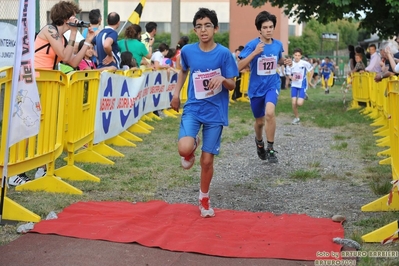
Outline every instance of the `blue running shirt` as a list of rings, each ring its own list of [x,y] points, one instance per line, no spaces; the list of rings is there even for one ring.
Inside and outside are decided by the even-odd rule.
[[[263,52],[255,56],[250,63],[251,72],[248,91],[248,95],[250,98],[255,97],[260,97],[265,95],[268,90],[280,90],[280,85],[281,83],[279,74],[276,72],[277,66],[277,62],[282,58],[282,54],[284,51],[282,43],[278,40],[272,39],[272,44],[265,44]],[[250,41],[246,44],[244,48],[241,52],[239,57],[244,58],[248,57],[256,48],[259,42],[261,42],[259,37]]]
[[[222,86],[218,89],[211,91],[207,90],[206,85],[213,76],[221,75],[227,79],[237,77],[238,75],[238,68],[229,50],[225,47],[219,44],[212,50],[207,52],[202,51],[199,47],[199,43],[186,44],[181,51],[181,63],[183,71],[189,70],[189,78],[187,94],[188,99],[184,106],[184,112],[188,112],[195,115],[202,123],[228,126],[228,121],[229,90]]]

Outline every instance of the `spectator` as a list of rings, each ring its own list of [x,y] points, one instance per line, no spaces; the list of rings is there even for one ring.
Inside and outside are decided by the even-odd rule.
[[[92,9],[89,13],[89,19],[90,25],[92,29],[96,34],[96,35],[102,30],[100,29],[102,20],[101,11],[98,9]],[[82,36],[85,38],[88,32],[88,30],[89,29],[85,28],[82,33]]]
[[[367,58],[364,48],[360,46],[356,46],[355,49],[355,53],[359,53],[362,54],[362,61],[365,66],[367,66]]]
[[[363,55],[360,53],[356,53],[355,56],[355,60],[356,64],[354,68],[353,68],[351,72],[353,73],[356,72],[360,72],[360,73],[364,72],[365,68],[365,66],[362,60],[363,60]]]
[[[119,40],[118,42],[118,46],[121,52],[130,51],[135,59],[138,65],[142,65],[146,67],[151,67],[145,58],[151,59],[152,53],[152,45],[150,45],[148,51],[144,44],[140,40],[142,30],[140,25],[132,24],[126,28],[125,33],[125,39]]]
[[[369,46],[370,58],[370,62],[368,66],[367,66],[365,70],[369,72],[381,73],[381,67],[380,62],[381,64],[381,59],[376,50],[376,48],[375,44],[370,44]]]
[[[133,56],[133,54],[129,51],[125,51],[121,53],[121,63],[120,68],[124,70],[135,69],[137,69],[138,64]]]
[[[120,24],[120,18],[119,14],[115,12],[110,12],[107,19],[108,26],[101,30],[98,34],[94,40],[94,44],[97,45],[98,61],[98,68],[110,67],[114,69],[118,69],[120,65],[120,52],[117,41],[118,39],[118,34],[116,30]]]
[[[163,66],[164,58],[168,53],[169,51],[169,47],[167,44],[163,43],[162,42],[159,46],[157,51],[153,53],[152,57],[151,58],[151,62],[155,70],[156,69],[164,68],[169,67],[164,65]]]
[[[145,25],[146,31],[145,33],[141,35],[141,41],[146,47],[148,51],[150,51],[150,47],[152,47],[155,40],[155,38],[157,30],[157,24],[154,22],[149,22]],[[147,65],[151,65],[151,60],[147,60]]]
[[[355,47],[352,45],[348,45],[349,57],[349,61],[348,63],[350,71],[352,71],[355,66],[356,62],[355,64]]]
[[[320,82],[319,75],[319,59],[315,58],[314,60],[313,58],[313,74],[312,79],[313,77],[313,81],[310,85],[314,88],[317,87],[318,83]]]
[[[280,77],[281,85],[281,89],[286,89],[285,84],[286,86],[286,72],[285,65],[283,64],[277,64],[278,68],[277,66],[277,71]]]
[[[386,41],[388,42],[383,42],[381,45],[381,51],[380,49],[381,56],[384,60],[385,64],[381,69],[381,72],[376,74],[374,80],[377,82],[381,81],[384,78],[392,76],[396,74],[396,67],[399,60],[398,44],[396,42],[392,41]]]
[[[189,42],[189,38],[186,36],[182,36],[179,41],[176,47],[175,54],[172,58],[172,60],[174,63],[174,67],[179,70],[180,68],[181,70],[180,57],[181,49]]]
[[[101,27],[102,18],[101,13],[99,9],[94,9],[89,12],[89,19],[90,25],[95,33],[96,35],[101,31],[100,27]],[[93,49],[93,55],[91,58],[91,59],[97,67],[98,64],[96,46],[94,46]],[[88,30],[87,32],[87,28],[85,28],[82,33],[83,37],[86,37]]]
[[[91,44],[89,48],[87,49],[84,57],[78,67],[79,70],[89,70],[96,69],[96,65],[95,64],[92,60],[93,55],[94,51],[93,49],[93,45]],[[84,45],[84,40],[83,40],[79,43],[78,47],[78,51],[80,51]]]
[[[174,48],[170,48],[172,49],[169,49],[167,54],[164,57],[162,64],[164,66],[166,66],[174,68],[174,64],[172,60],[172,59],[174,56],[176,52]]]
[[[246,69],[244,70],[239,72],[239,76],[236,79],[236,86],[233,93],[232,98],[232,100],[235,100],[241,97],[242,97],[241,89],[240,84],[241,86],[241,80],[242,72],[244,72],[248,70]],[[232,55],[238,67],[239,57],[239,56],[241,52],[244,48],[245,47],[240,45],[235,51]]]
[[[94,37],[94,33],[89,27],[89,33],[86,37],[83,48],[75,55],[73,51],[75,44],[75,40],[77,32],[77,27],[71,26],[67,23],[75,23],[78,21],[75,16],[81,12],[81,10],[75,2],[61,1],[54,5],[50,12],[50,18],[52,23],[43,27],[39,32],[35,40],[35,67],[39,69],[57,69],[57,66],[60,61],[73,67],[76,68],[82,60]],[[67,30],[71,30],[70,37],[68,43],[64,38],[60,38]]]

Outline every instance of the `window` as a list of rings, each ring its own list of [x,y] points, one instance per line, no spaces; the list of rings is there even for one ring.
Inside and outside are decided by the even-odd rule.
[[[288,31],[289,35],[287,36],[296,36],[296,25],[289,25],[289,33]]]

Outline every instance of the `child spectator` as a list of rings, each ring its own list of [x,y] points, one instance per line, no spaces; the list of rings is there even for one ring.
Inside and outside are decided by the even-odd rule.
[[[90,45],[86,51],[84,57],[80,63],[79,62],[78,69],[81,70],[87,70],[96,69],[96,66],[92,59],[94,53],[93,46],[91,43]],[[79,52],[82,48],[85,42],[85,40],[81,40],[78,46],[78,50]]]
[[[121,69],[126,70],[136,68],[138,67],[136,60],[134,58],[132,53],[128,51],[126,51],[121,53],[121,62],[120,67]]]

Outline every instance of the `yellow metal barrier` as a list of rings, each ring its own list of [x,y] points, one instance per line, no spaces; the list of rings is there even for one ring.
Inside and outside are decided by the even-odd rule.
[[[249,102],[248,94],[249,82],[250,76],[250,72],[248,71],[246,71],[241,73],[241,78],[240,87],[241,97],[237,98],[236,101],[247,102]]]
[[[388,96],[387,105],[389,124],[391,147],[391,156],[390,160],[392,169],[393,182],[399,180],[399,114],[397,110],[399,106],[399,81],[394,79],[389,81],[388,86]],[[394,184],[391,193],[362,207],[362,211],[399,211],[399,201],[398,188]],[[363,236],[362,237],[363,241],[368,242],[380,242],[395,233],[398,229],[398,222],[393,222],[389,224]]]
[[[372,79],[372,84],[370,92],[370,98],[372,111],[368,115],[371,119],[376,119],[383,115],[383,110],[384,94],[386,91],[388,83],[388,78],[384,78],[386,79],[383,79],[379,82],[378,83],[373,80]]]
[[[1,95],[4,95],[4,100],[3,104],[2,117],[0,157],[0,170],[3,174],[4,161],[4,157],[7,145],[6,140],[6,136],[9,122],[8,118],[11,110],[10,109],[12,101],[11,98],[12,85],[13,67],[8,67],[6,68],[0,68],[0,83]],[[3,214],[2,218],[6,220],[24,221],[31,222],[39,222],[41,217],[10,199],[6,195],[7,191],[7,187],[5,187],[5,192],[3,206]],[[25,170],[29,171],[27,163],[23,162],[26,156],[26,141],[22,141],[22,143],[18,143],[13,147],[15,151],[15,146],[21,146],[22,151],[19,157],[15,158],[18,154],[9,155],[9,160],[13,161],[13,163],[7,163],[8,176],[13,176],[19,174]],[[29,152],[30,157],[34,157],[36,155],[30,149]],[[37,162],[36,167],[41,166],[41,163]],[[1,190],[0,195],[1,197]]]
[[[398,110],[399,106],[399,80],[394,80],[389,82],[388,91],[388,115],[390,132],[391,150],[391,154],[392,162],[391,160],[392,168],[392,175],[394,180],[399,180],[399,114]],[[399,202],[399,198],[397,201]]]
[[[362,107],[358,104],[361,103],[365,103],[366,105],[366,109],[370,109],[370,92],[371,80],[372,78],[369,73],[365,72],[363,73],[353,73],[352,76],[352,103],[350,109],[358,109]]]
[[[93,150],[94,128],[100,73],[99,71],[92,70],[88,71],[79,71],[68,73],[69,85],[67,93],[65,120],[65,129],[64,142],[67,155],[66,159],[67,165],[60,168],[55,171],[56,175],[66,179],[78,181],[91,181],[100,182],[99,178],[81,169],[74,165],[75,160],[88,162],[109,164],[110,160],[103,156]],[[86,145],[87,147],[81,152],[76,154],[74,153]]]
[[[20,191],[28,190],[35,191],[43,190],[41,191],[76,194],[82,194],[82,191],[66,183],[54,175],[56,159],[62,154],[64,142],[63,138],[64,132],[65,105],[66,93],[68,83],[68,79],[66,75],[59,71],[47,70],[38,70],[36,78],[42,108],[41,115],[40,129],[39,134],[35,137],[29,138],[28,145],[28,157],[22,158],[25,154],[23,151],[25,146],[25,141],[19,143],[19,152],[18,151],[19,160],[25,165],[20,167],[21,172],[33,169],[42,165],[47,164],[47,171],[46,176],[39,178],[16,187],[15,190]],[[10,152],[14,151],[11,148]],[[17,144],[15,148],[18,148]]]

